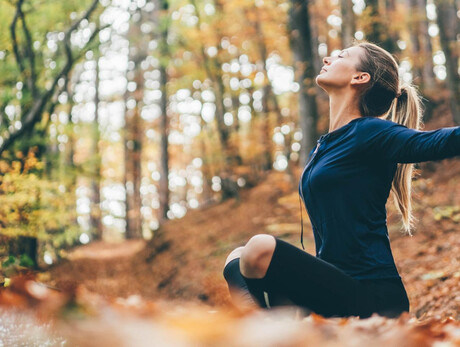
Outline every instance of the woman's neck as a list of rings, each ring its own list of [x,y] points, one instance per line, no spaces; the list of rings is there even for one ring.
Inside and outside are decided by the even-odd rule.
[[[339,128],[348,123],[352,120],[356,118],[360,118],[361,116],[358,104],[358,99],[357,95],[353,93],[342,92],[340,93],[329,94],[330,107],[329,124],[329,133]]]

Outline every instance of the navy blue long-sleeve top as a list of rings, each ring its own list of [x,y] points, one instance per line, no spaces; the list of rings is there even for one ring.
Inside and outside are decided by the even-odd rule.
[[[300,179],[299,192],[304,202],[312,224],[316,248],[316,256],[334,265],[354,278],[359,279],[391,278],[399,276],[391,251],[386,222],[386,204],[391,188],[392,181],[397,168],[397,163],[412,163],[443,159],[460,155],[460,127],[443,128],[431,131],[414,130],[388,120],[370,117],[360,117],[335,130],[320,137],[315,148],[311,151],[307,163]]]

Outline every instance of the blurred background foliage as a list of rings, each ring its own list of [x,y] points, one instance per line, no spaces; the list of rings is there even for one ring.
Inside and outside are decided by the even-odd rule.
[[[398,58],[402,80],[417,84],[425,98],[426,120],[437,115],[431,111],[440,103],[449,103],[453,124],[459,124],[459,15],[458,0],[341,0],[313,1],[291,0],[103,0],[96,1],[0,0],[0,212],[1,254],[4,271],[12,266],[43,267],[55,263],[66,248],[100,239],[152,238],[166,220],[184,217],[187,211],[238,196],[240,189],[256,185],[270,170],[289,171],[295,186],[294,167],[303,166],[318,136],[328,130],[327,96],[313,83],[324,56],[336,54],[355,40],[368,40],[381,45]]]

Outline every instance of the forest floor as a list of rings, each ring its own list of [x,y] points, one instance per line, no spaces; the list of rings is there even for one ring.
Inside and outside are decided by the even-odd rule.
[[[410,300],[410,312],[397,319],[388,319],[375,315],[368,319],[325,319],[314,314],[306,317],[293,308],[276,309],[271,312],[251,308],[240,310],[232,306],[222,271],[226,257],[234,248],[244,245],[251,236],[261,233],[272,234],[300,247],[300,213],[297,184],[301,169],[295,170],[294,180],[284,173],[270,172],[258,186],[243,191],[239,202],[233,199],[202,209],[189,211],[184,218],[167,222],[150,242],[136,240],[119,243],[95,242],[71,250],[64,261],[38,276],[38,281],[63,290],[58,296],[51,290],[40,287],[39,294],[24,281],[12,286],[12,291],[28,298],[22,306],[31,306],[43,316],[50,316],[66,307],[67,317],[53,322],[53,334],[42,326],[35,336],[54,334],[55,344],[64,339],[72,345],[95,346],[197,345],[222,346],[296,346],[301,345],[352,346],[372,343],[377,346],[389,345],[422,346],[460,346],[460,208],[460,158],[419,164],[420,173],[414,181],[413,207],[417,220],[413,236],[404,235],[391,196],[387,203],[389,233],[394,257]],[[314,254],[314,243],[308,217],[304,211],[304,242],[307,252]],[[427,124],[425,130],[451,125],[447,119],[440,118],[435,123]],[[10,302],[3,297],[0,303]],[[12,315],[10,321],[18,320]],[[35,318],[30,318],[32,327]]]
[[[241,203],[231,200],[209,208],[190,212],[182,219],[168,222],[163,228],[160,242],[128,241],[120,243],[95,242],[75,249],[69,253],[66,260],[40,277],[48,283],[58,288],[74,283],[93,293],[98,293],[107,297],[127,297],[138,294],[143,298],[202,303],[213,307],[230,303],[226,284],[222,276],[222,270],[226,257],[234,248],[244,245],[252,235],[263,233],[272,234],[300,247],[300,211],[297,190],[292,188],[288,175],[281,173],[270,173],[260,185],[242,193]],[[460,227],[460,193],[460,160],[447,160],[430,166],[434,173],[422,169],[424,177],[415,181],[414,209],[418,221],[412,237],[404,234],[400,230],[399,218],[390,198],[388,204],[388,220],[391,243],[396,263],[407,290],[411,305],[411,311],[419,318],[437,315],[442,317],[451,316],[460,320],[460,238],[458,234]],[[307,252],[314,254],[314,242],[308,217],[304,211],[304,242]]]

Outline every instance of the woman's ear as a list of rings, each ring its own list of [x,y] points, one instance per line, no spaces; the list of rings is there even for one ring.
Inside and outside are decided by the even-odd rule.
[[[366,72],[356,72],[352,77],[351,84],[354,85],[363,85],[370,82],[371,78],[370,74]]]

